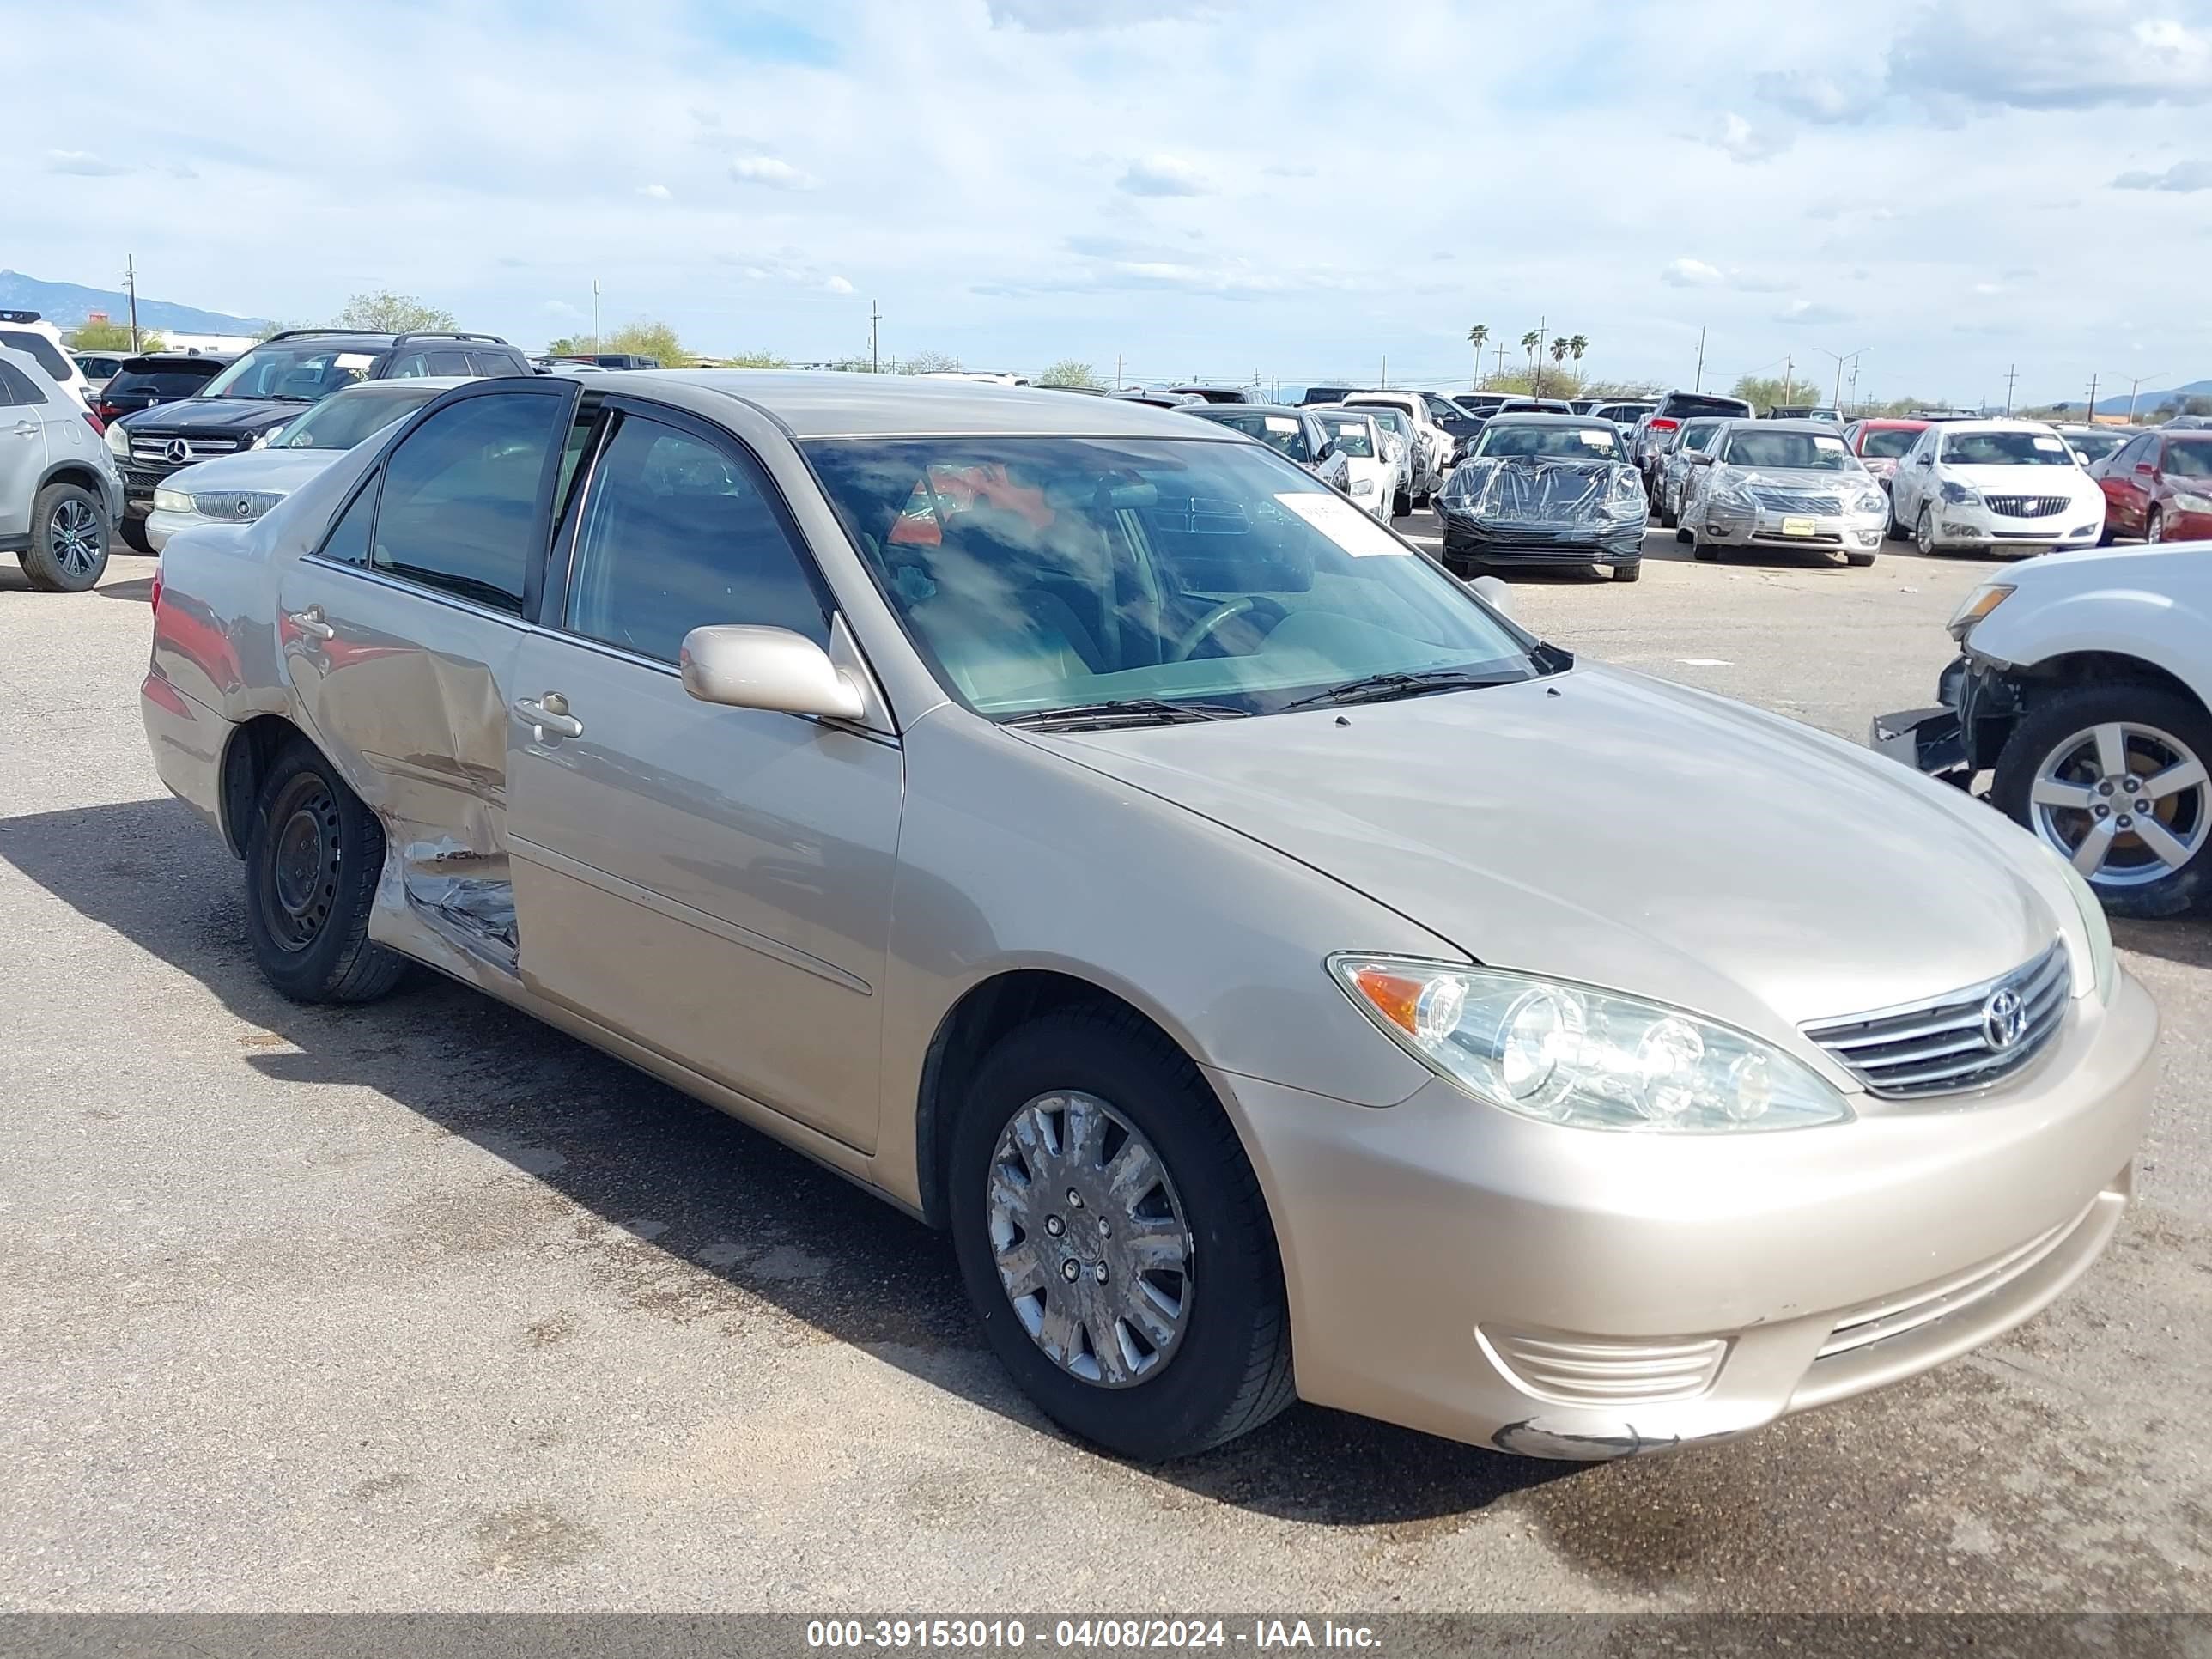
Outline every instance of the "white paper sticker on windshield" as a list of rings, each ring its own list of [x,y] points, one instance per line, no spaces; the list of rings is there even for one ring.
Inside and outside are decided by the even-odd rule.
[[[1281,433],[1294,433],[1299,428],[1296,419],[1291,417],[1270,416],[1264,418],[1265,428],[1268,432]]]
[[[1816,449],[1825,452],[1842,453],[1846,446],[1841,438],[1820,435],[1814,435],[1814,441]]]
[[[1611,434],[1593,430],[1579,430],[1577,434],[1578,441],[1586,447],[1611,449],[1614,441]]]
[[[2033,438],[2033,447],[2039,451],[2057,452],[2062,450],[2064,447],[2062,440],[2055,436],[2038,435]]]
[[[336,368],[346,370],[366,370],[371,367],[375,360],[373,354],[343,352],[337,354],[334,360]]]
[[[1329,494],[1300,492],[1275,495],[1275,500],[1352,556],[1409,556],[1413,550],[1384,530],[1371,516],[1354,507],[1348,500]]]

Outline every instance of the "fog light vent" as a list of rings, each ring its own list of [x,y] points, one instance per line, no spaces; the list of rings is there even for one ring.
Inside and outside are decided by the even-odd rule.
[[[1677,1401],[1699,1395],[1712,1384],[1729,1346],[1725,1338],[1625,1340],[1506,1332],[1485,1328],[1476,1334],[1492,1363],[1526,1393],[1568,1404],[1614,1405]]]

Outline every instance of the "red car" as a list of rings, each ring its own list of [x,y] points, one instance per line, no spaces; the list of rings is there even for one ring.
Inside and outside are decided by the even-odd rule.
[[[2092,470],[2106,499],[2106,535],[2141,536],[2146,542],[2212,539],[2212,430],[2150,431],[2139,434]]]
[[[1846,446],[1887,490],[1891,477],[1902,457],[1911,449],[1919,434],[1930,423],[1921,420],[1874,418],[1857,421],[1845,429]]]

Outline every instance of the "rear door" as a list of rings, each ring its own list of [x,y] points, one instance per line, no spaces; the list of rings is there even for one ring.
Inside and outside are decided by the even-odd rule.
[[[544,552],[576,386],[550,380],[459,390],[418,416],[338,516],[319,550],[295,563],[281,580],[279,629],[286,672],[307,725],[383,821],[401,860],[409,901],[449,941],[508,971],[513,971],[512,902],[507,866],[507,736],[516,656],[542,586]]]
[[[2134,438],[2107,465],[2100,483],[2107,500],[2108,517],[2114,528],[2138,534],[2143,526],[2156,473],[2154,454],[2159,440],[2148,433]]]
[[[523,641],[509,757],[514,886],[524,981],[622,1036],[866,1153],[875,1147],[878,1112],[878,1024],[903,782],[902,752],[891,736],[805,717],[708,704],[686,696],[677,664],[684,635],[695,627],[730,623],[780,626],[833,647],[832,599],[789,513],[756,456],[728,432],[659,405],[608,397],[608,424],[563,531],[540,629]]]
[[[45,429],[45,396],[31,378],[12,364],[0,361],[0,538],[15,539],[28,536],[35,491],[46,465],[47,443]]]

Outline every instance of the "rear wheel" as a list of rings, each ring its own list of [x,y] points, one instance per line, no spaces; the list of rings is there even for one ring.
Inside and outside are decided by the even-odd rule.
[[[2160,686],[2125,681],[2063,690],[2033,706],[1996,759],[1994,803],[2065,857],[2090,883],[2108,911],[2121,916],[2148,918],[2178,915],[2212,893],[2212,717],[2191,700]]]
[[[372,1000],[389,992],[405,973],[406,959],[368,940],[367,926],[386,848],[381,826],[317,750],[300,739],[278,756],[260,792],[246,849],[246,927],[256,962],[277,991],[295,1001],[347,1003]]]
[[[1066,1430],[1120,1455],[1148,1462],[1195,1455],[1256,1428],[1292,1401],[1288,1320],[1278,1250],[1256,1180],[1234,1131],[1192,1062],[1154,1029],[1126,1011],[1078,1010],[1045,1018],[1007,1035],[981,1065],[953,1134],[949,1188],[952,1234],[964,1284],[992,1349],[1026,1394]]]
[[[20,557],[29,586],[43,592],[81,592],[94,586],[105,569],[109,557],[106,510],[92,492],[72,483],[55,483],[39,491],[33,504],[31,543]]]

